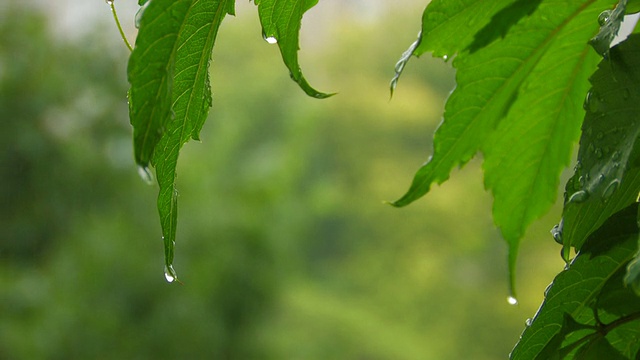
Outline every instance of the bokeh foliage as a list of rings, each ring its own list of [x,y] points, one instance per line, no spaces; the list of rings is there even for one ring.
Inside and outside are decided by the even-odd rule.
[[[340,93],[321,104],[301,93],[280,68],[278,50],[261,40],[259,25],[249,17],[253,9],[238,6],[238,18],[228,18],[214,55],[213,84],[215,108],[200,135],[205,145],[193,144],[184,151],[178,182],[181,186],[181,250],[176,257],[185,285],[166,286],[158,260],[163,252],[155,211],[150,207],[156,192],[139,179],[131,157],[131,131],[127,116],[124,60],[128,55],[111,27],[99,26],[79,43],[53,37],[47,17],[15,3],[0,15],[0,114],[3,123],[1,163],[2,232],[0,244],[0,358],[156,358],[257,358],[492,359],[505,356],[515,341],[527,315],[533,314],[548,279],[562,265],[559,257],[541,261],[544,246],[532,249],[531,260],[523,258],[521,280],[529,286],[521,291],[520,307],[507,307],[505,252],[488,214],[489,200],[481,187],[478,163],[472,162],[426,202],[400,211],[381,204],[400,192],[430,146],[425,140],[435,127],[453,77],[444,64],[433,59],[420,68],[409,67],[394,100],[389,104],[387,86],[392,64],[411,31],[415,15],[393,10],[381,27],[364,19],[342,26],[339,18],[358,15],[326,7],[336,21],[323,33],[332,45],[301,51],[309,81]],[[547,224],[534,231],[551,246]],[[368,36],[379,42],[361,41]]]

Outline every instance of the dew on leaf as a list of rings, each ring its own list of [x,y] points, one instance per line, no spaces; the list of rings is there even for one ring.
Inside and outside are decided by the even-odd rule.
[[[514,297],[513,296],[509,296],[507,299],[508,304],[511,305],[516,305],[518,304],[518,300]]]
[[[531,318],[527,318],[525,322],[525,326],[530,327],[532,324],[533,320]]]
[[[563,220],[561,220],[560,223],[555,225],[550,231],[555,241],[559,244],[563,244]]]
[[[602,194],[602,199],[604,202],[608,201],[618,188],[621,182],[617,179],[615,179],[609,183],[605,189]]]
[[[595,156],[599,159],[601,159],[603,155],[603,150],[600,148],[596,148],[594,151]]]
[[[589,193],[585,190],[579,190],[571,195],[569,199],[569,203],[581,203],[587,200],[589,196]]]
[[[602,26],[606,25],[609,21],[610,20],[612,11],[610,10],[606,10],[602,12],[601,12],[598,17],[598,22],[600,26]]]
[[[449,56],[447,55],[443,55],[442,58],[445,62],[447,62],[449,58]]]

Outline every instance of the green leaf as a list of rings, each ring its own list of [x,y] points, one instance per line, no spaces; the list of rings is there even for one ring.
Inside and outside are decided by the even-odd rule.
[[[559,338],[565,338],[564,343],[577,344],[587,336],[594,335],[578,329],[585,327],[576,326],[565,327],[567,315],[578,324],[597,326],[593,307],[597,305],[601,294],[612,291],[612,286],[623,287],[621,278],[616,276],[627,264],[637,249],[638,227],[636,220],[638,211],[638,204],[634,203],[625,209],[613,215],[595,232],[590,236],[580,252],[567,269],[559,274],[545,294],[545,300],[530,325],[526,328],[511,355],[511,359],[535,359],[542,351],[549,351],[549,343],[560,346]],[[603,298],[601,305],[610,300]],[[596,340],[595,335],[590,340]],[[615,278],[614,282],[607,284]]]
[[[484,47],[501,37],[505,37],[509,29],[524,17],[529,16],[535,11],[543,0],[519,0],[501,10],[492,17],[490,23],[476,33],[473,43],[469,45],[468,49],[472,53]]]
[[[220,24],[226,14],[234,14],[234,2],[230,0],[152,0],[142,16],[140,32],[130,59],[128,73],[131,85],[130,96],[131,121],[134,127],[134,140],[136,159],[140,165],[145,166],[151,161],[156,170],[157,180],[160,186],[158,203],[165,248],[165,262],[167,279],[171,281],[177,278],[172,266],[175,240],[177,216],[176,165],[181,146],[191,138],[197,139],[211,104],[211,93],[209,83],[209,66],[212,50]]]
[[[317,91],[307,81],[303,75],[300,67],[298,63],[299,35],[303,14],[308,10],[317,4],[318,0],[255,0],[254,2],[258,7],[259,15],[263,30],[263,37],[270,42],[276,42],[279,48],[284,62],[290,72],[291,77],[303,90],[309,96],[320,99],[329,97],[333,95]]]
[[[607,10],[604,11],[599,15],[598,20],[601,26],[600,30],[597,35],[590,40],[590,43],[597,52],[606,58],[611,44],[618,32],[621,24],[624,19],[625,12],[626,10],[627,0],[620,0],[619,2],[613,11]]]
[[[599,336],[594,341],[590,341],[579,349],[574,358],[576,360],[600,360],[604,359],[611,360],[629,360],[618,349],[614,348],[608,340],[604,336]]]
[[[469,46],[474,40],[474,35],[483,28],[490,29],[487,25],[497,12],[515,0],[484,1],[480,0],[435,0],[430,2],[422,14],[422,29],[419,33],[418,38],[402,55],[395,67],[395,74],[390,84],[391,96],[405,67],[412,55],[419,56],[427,52],[433,52],[433,56],[442,57],[446,60]],[[463,28],[466,31],[458,31]]]
[[[587,42],[598,30],[597,16],[610,1],[587,1],[579,2],[566,0],[558,2],[542,1],[529,17],[530,5],[518,3],[526,9],[517,11],[523,16],[517,24],[509,24],[507,34],[472,53],[466,50],[459,53],[453,63],[457,70],[457,86],[447,102],[443,122],[434,135],[434,153],[428,162],[418,171],[408,192],[393,204],[397,206],[405,206],[428,192],[432,183],[440,183],[447,179],[453,167],[463,165],[481,149],[485,156],[485,186],[494,193],[494,220],[510,246],[509,263],[513,277],[519,241],[528,225],[547,211],[555,201],[560,171],[569,164],[573,141],[578,138],[582,108],[574,99],[582,96],[588,89],[588,76],[596,66],[599,57],[590,50]],[[429,33],[423,28],[422,41],[416,50],[434,49],[434,54],[447,54],[451,50],[467,48],[472,43],[473,37],[459,37],[462,47],[425,36]],[[460,9],[459,17],[454,17],[458,27],[477,19],[476,11]],[[422,19],[433,17],[440,18],[442,14],[425,15]],[[517,12],[514,7],[509,7],[508,12]],[[479,27],[484,28],[491,16]]]
[[[640,108],[640,35],[634,34],[610,50],[610,56],[602,60],[597,70],[591,78],[592,88],[585,99],[584,106],[587,111],[583,125],[577,164],[574,175],[566,185],[562,235],[565,248],[572,246],[579,250],[587,236],[598,227],[612,214],[636,201],[640,187],[640,166],[637,153],[640,149],[636,145],[640,130],[640,122],[637,117]]]

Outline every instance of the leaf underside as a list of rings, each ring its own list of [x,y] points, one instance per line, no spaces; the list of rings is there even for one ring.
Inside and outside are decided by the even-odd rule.
[[[598,15],[603,10],[611,7],[613,1],[532,1],[432,1],[425,10],[420,41],[414,52],[416,56],[430,50],[436,56],[456,56],[452,64],[456,69],[456,88],[447,101],[443,121],[435,133],[433,156],[418,170],[408,192],[392,205],[405,206],[426,194],[433,183],[443,183],[454,167],[463,165],[481,150],[484,155],[485,186],[494,194],[493,218],[509,245],[509,260],[512,282],[519,241],[528,225],[546,212],[555,201],[560,173],[569,164],[573,141],[578,139],[583,110],[576,98],[582,98],[589,88],[588,77],[596,67],[599,56],[588,46],[588,40],[599,32]],[[518,22],[504,20],[502,14],[512,14]],[[457,31],[463,27],[468,31]]]

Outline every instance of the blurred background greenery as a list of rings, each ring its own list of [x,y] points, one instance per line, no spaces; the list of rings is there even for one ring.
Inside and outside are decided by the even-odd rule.
[[[451,65],[427,57],[411,61],[391,102],[387,88],[397,58],[416,37],[424,0],[411,0],[399,7],[384,1],[323,1],[308,13],[303,24],[301,63],[309,81],[319,89],[339,94],[322,102],[305,96],[290,79],[276,48],[263,42],[255,8],[248,2],[237,3],[237,16],[225,19],[211,64],[214,107],[201,135],[203,142],[186,144],[179,165],[180,212],[175,266],[184,284],[166,284],[163,275],[163,251],[155,205],[156,187],[148,186],[139,178],[133,160],[125,94],[127,53],[103,1],[71,0],[57,4],[4,0],[0,7],[1,210],[0,261],[0,359],[504,359],[542,300],[543,290],[563,265],[548,231],[559,217],[558,209],[534,225],[523,242],[518,270],[519,306],[507,305],[506,247],[490,220],[491,197],[483,190],[479,159],[471,162],[425,198],[402,210],[382,204],[403,194],[419,165],[427,159],[447,94],[455,86]],[[116,2],[131,40],[136,2]],[[90,7],[95,16],[77,12]]]

